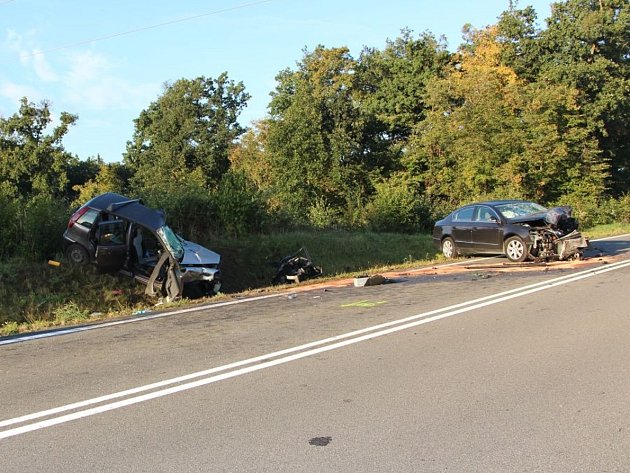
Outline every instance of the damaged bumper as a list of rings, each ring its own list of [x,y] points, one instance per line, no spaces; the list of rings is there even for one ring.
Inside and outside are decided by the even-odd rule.
[[[577,231],[574,231],[569,234],[559,238],[556,243],[556,254],[558,255],[558,259],[563,260],[574,258],[580,258],[584,249],[586,249],[589,245],[589,241]]]
[[[543,260],[559,260],[580,259],[584,250],[589,246],[589,241],[576,230],[562,236],[560,232],[544,229],[537,229],[530,232],[532,241],[533,242],[530,250],[530,254],[534,259]]]

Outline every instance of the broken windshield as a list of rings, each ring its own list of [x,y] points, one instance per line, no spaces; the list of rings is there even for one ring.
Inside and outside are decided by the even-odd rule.
[[[533,202],[513,202],[509,203],[496,205],[496,207],[505,217],[510,218],[525,216],[541,212],[547,211],[547,209],[540,205]]]
[[[161,239],[167,246],[168,251],[179,261],[183,258],[185,250],[181,241],[172,229],[166,225],[159,228],[157,232]]]

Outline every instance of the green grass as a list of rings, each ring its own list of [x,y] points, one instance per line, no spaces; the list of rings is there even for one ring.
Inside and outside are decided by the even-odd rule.
[[[440,257],[432,244],[430,235],[424,234],[412,235],[360,232],[330,231],[306,231],[247,237],[242,239],[199,242],[222,254],[223,291],[228,294],[268,287],[276,271],[274,264],[303,247],[307,249],[314,264],[323,268],[325,277],[381,272],[385,270],[427,264]],[[153,308],[157,301],[144,295],[144,287],[122,276],[97,273],[94,267],[74,268],[63,263],[59,266],[51,266],[45,261],[33,262],[17,259],[0,263],[0,336],[127,315],[139,310]],[[630,223],[599,226],[583,231],[591,239],[630,233]],[[191,303],[185,300],[168,305],[179,306]]]
[[[617,224],[611,224],[601,225],[582,231],[582,233],[590,239],[604,238],[604,237],[627,234],[630,234],[630,224],[624,223]]]
[[[243,239],[218,242],[206,242],[207,246],[222,254],[224,288],[228,293],[263,287],[269,285],[276,271],[275,264],[284,257],[295,253],[302,248],[306,248],[314,264],[323,269],[324,275],[329,276],[363,271],[373,268],[379,268],[435,258],[436,252],[428,234],[411,235],[361,232],[329,231],[291,232],[281,234],[254,236]]]

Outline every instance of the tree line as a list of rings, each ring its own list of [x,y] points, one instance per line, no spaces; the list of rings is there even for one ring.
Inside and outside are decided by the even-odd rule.
[[[244,85],[224,73],[215,78],[199,77],[165,84],[162,94],[134,119],[135,130],[120,163],[106,163],[96,156],[83,161],[63,148],[62,138],[78,118],[64,111],[53,129],[49,103],[34,104],[24,98],[17,113],[0,121],[0,256],[21,249],[42,254],[55,248],[44,226],[59,227],[72,207],[101,192],[114,191],[141,197],[150,205],[166,209],[170,225],[192,239],[207,240],[209,235],[234,235],[291,228],[340,228],[406,232],[429,230],[433,221],[460,204],[482,199],[509,198],[531,199],[547,205],[571,204],[586,225],[630,218],[630,5],[627,0],[568,0],[554,3],[543,28],[537,26],[536,11],[512,2],[495,24],[482,29],[464,27],[465,39],[456,52],[448,52],[444,39],[427,32],[416,35],[407,28],[382,48],[366,47],[354,58],[346,47],[323,47],[305,50],[295,67],[279,71],[266,116],[245,129],[237,120],[249,97]]]

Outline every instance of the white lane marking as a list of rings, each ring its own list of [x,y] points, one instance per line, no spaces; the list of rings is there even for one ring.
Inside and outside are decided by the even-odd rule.
[[[116,321],[76,327],[48,332],[34,334],[15,337],[5,340],[0,340],[0,346],[15,343],[43,338],[47,338],[74,333],[92,330],[120,325],[170,316],[180,314],[201,310],[219,308],[248,302],[252,302],[281,296],[283,293],[278,293],[230,301],[219,303],[214,303],[166,312],[161,312],[131,319],[120,320]]]
[[[10,429],[0,432],[0,440],[105,412],[173,394],[282,364],[379,337],[443,319],[541,291],[630,266],[630,261],[623,261],[598,269],[593,269],[531,285],[479,299],[489,299],[482,302],[455,309],[431,317],[427,315],[445,310],[446,308],[421,314],[396,321],[334,337],[326,340],[336,340],[344,337],[348,339],[251,366],[161,390],[49,419]],[[206,370],[207,373],[228,369],[241,363],[251,362],[254,358],[242,362]],[[24,422],[29,415],[4,421],[3,425]],[[374,332],[376,328],[394,324],[398,325]],[[300,347],[295,347],[277,353],[288,353],[296,350]],[[321,340],[301,347],[311,346],[325,343]],[[366,331],[373,332],[357,336],[352,335]],[[403,323],[407,320],[419,319],[411,322]],[[269,358],[270,354],[257,359]],[[44,411],[50,415],[54,410]],[[68,405],[56,409],[66,409]],[[82,403],[75,403],[75,408]],[[145,389],[146,386],[135,389]],[[84,403],[95,401],[89,400]]]
[[[250,364],[256,363],[340,340],[357,336],[372,331],[378,330],[449,311],[497,298],[518,292],[552,284],[559,281],[573,278],[579,274],[599,271],[592,268],[579,273],[563,275],[555,278],[508,290],[471,300],[403,318],[320,340],[244,360],[162,381],[106,395],[11,419],[0,421],[0,428],[52,415],[127,396],[186,381],[200,377]],[[608,266],[612,267],[627,263],[622,261]]]
[[[285,294],[285,292],[242,299],[220,303],[213,303],[182,309],[154,314],[149,313],[145,316],[128,319],[71,328],[35,334],[14,337],[4,340],[0,340],[0,346],[44,338],[48,338],[75,333],[132,323],[202,310],[218,308],[238,304],[256,301],[270,298],[279,297]],[[436,268],[468,264],[489,259],[495,258],[497,255],[486,257],[437,265]],[[626,237],[630,237],[630,234],[620,235],[592,240],[594,242]],[[424,271],[428,268],[421,268],[407,271],[410,273]],[[322,289],[330,286],[321,286]]]

